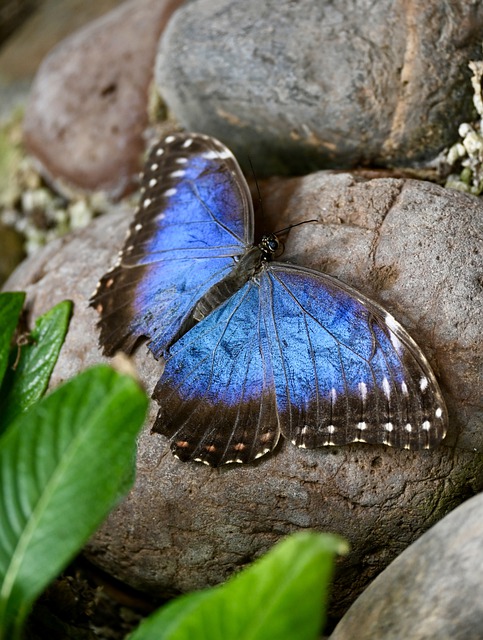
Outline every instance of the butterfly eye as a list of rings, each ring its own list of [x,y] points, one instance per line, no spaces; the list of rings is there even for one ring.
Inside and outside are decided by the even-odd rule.
[[[279,247],[279,243],[280,244],[278,240],[275,236],[271,237],[270,237],[267,244],[268,244],[268,247],[271,252],[275,252]]]

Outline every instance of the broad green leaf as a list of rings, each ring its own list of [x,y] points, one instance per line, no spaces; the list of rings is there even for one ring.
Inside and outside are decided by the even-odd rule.
[[[135,640],[315,640],[319,637],[324,620],[328,591],[332,575],[334,554],[347,552],[347,543],[336,536],[311,532],[295,534],[278,544],[265,556],[224,584],[215,588],[180,597],[145,620],[129,638]]]
[[[65,567],[131,485],[134,477],[136,436],[143,422],[147,405],[146,395],[131,378],[117,373],[107,366],[98,366],[86,371],[31,407],[28,411],[17,418],[0,440],[0,640],[17,638],[24,620],[36,598],[53,578]]]
[[[5,292],[0,294],[0,385],[1,385],[6,371],[8,362],[11,342],[15,329],[17,326],[25,298],[25,293],[21,292]]]
[[[50,377],[66,335],[72,310],[72,301],[65,300],[37,319],[34,328],[26,340],[24,345],[14,348],[10,358],[10,366],[6,373],[0,396],[0,433],[2,433],[15,417],[24,411],[41,397],[47,388]]]

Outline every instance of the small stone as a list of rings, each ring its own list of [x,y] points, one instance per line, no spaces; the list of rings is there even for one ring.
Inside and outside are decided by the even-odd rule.
[[[201,0],[187,4],[176,13],[161,39],[156,74],[159,91],[184,127],[217,136],[226,142],[246,167],[249,157],[258,176],[304,172],[317,168],[409,164],[431,159],[456,140],[458,123],[473,117],[472,92],[467,62],[481,57],[481,35],[483,28],[483,4],[459,0],[447,3],[372,1],[269,0],[261,5],[260,0]]]
[[[25,115],[24,136],[26,147],[40,162],[44,173],[62,189],[62,183],[84,190],[105,190],[115,199],[134,189],[144,150],[143,132],[147,125],[148,90],[153,74],[153,64],[158,38],[172,12],[181,4],[181,0],[131,0],[62,41],[42,63],[33,85]]]

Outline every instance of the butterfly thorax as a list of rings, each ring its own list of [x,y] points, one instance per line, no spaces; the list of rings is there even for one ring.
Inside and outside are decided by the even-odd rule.
[[[247,251],[238,261],[230,274],[218,283],[211,287],[195,307],[192,317],[197,322],[201,320],[218,307],[237,291],[251,278],[261,269],[264,264],[271,261],[281,246],[280,242],[275,234],[263,235],[261,242]]]

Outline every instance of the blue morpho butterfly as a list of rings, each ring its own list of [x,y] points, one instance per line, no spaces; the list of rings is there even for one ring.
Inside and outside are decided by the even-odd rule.
[[[253,246],[253,208],[248,186],[232,153],[220,142],[204,135],[183,133],[170,136],[151,150],[143,176],[141,201],[117,265],[102,278],[90,303],[100,312],[100,344],[108,356],[119,350],[131,352],[140,338],[149,337],[149,347],[155,358],[166,358],[165,370],[152,395],[160,406],[153,430],[170,438],[172,452],[183,461],[196,460],[215,466],[231,462],[248,463],[276,448],[281,433],[298,447],[309,448],[358,442],[379,443],[409,449],[427,449],[438,445],[446,433],[447,413],[439,387],[424,355],[405,330],[383,308],[332,276],[294,265],[271,261],[280,245],[275,235],[264,236],[260,245]]]

